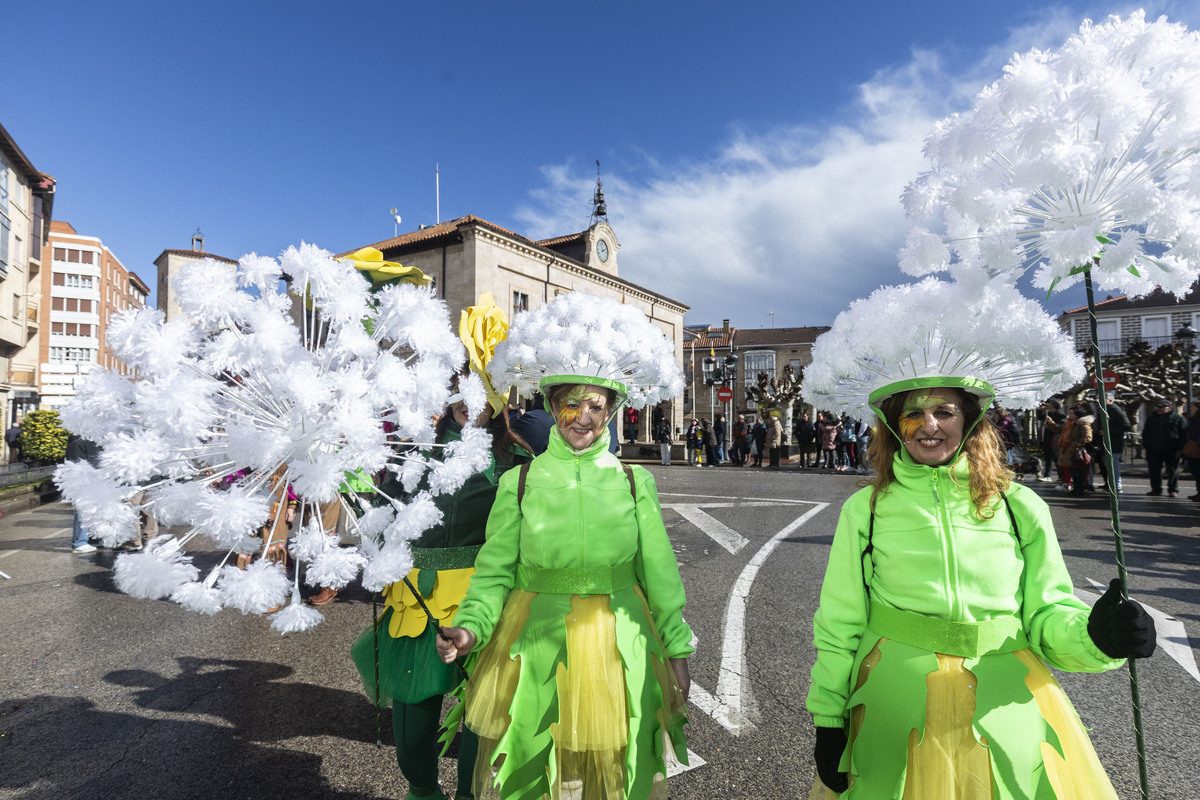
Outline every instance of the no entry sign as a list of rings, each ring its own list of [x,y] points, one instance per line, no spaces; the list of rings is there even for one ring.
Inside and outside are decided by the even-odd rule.
[[[719,401],[723,403],[730,402],[733,398],[734,394],[732,389],[729,387],[720,387],[717,392],[717,397]]]

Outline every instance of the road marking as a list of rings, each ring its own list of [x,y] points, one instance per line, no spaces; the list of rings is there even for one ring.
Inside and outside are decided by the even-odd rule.
[[[48,539],[60,537],[71,533],[73,529],[64,528],[44,535],[40,538],[44,539]]]
[[[665,504],[661,508],[673,510],[715,541],[731,554],[736,554],[748,544],[750,541],[701,509],[713,505],[720,507],[727,507],[734,504]],[[765,505],[763,502],[755,505]]]
[[[747,598],[757,573],[766,559],[783,539],[831,504],[825,502],[800,501],[813,507],[786,526],[763,545],[750,560],[735,583],[731,593],[725,619],[725,632],[716,692],[711,694],[693,682],[691,688],[690,702],[736,736],[756,728],[750,718],[756,709],[752,695],[747,685],[747,673],[745,651],[745,619]]]
[[[665,749],[664,758],[667,769],[667,777],[670,778],[681,773],[695,769],[708,763],[689,748],[687,752],[689,762],[686,766],[679,763],[672,748],[668,746]]]
[[[762,501],[769,505],[811,505],[813,501],[795,500],[780,498],[758,497],[737,497],[681,493],[665,492],[659,491],[659,497],[693,497],[729,501],[737,501],[731,505],[741,504],[747,501]]]
[[[1176,661],[1196,680],[1200,683],[1200,672],[1183,623],[1177,619],[1152,607],[1139,599],[1142,606],[1155,621],[1157,644],[1159,650]],[[1075,595],[1090,605],[1094,605],[1101,595],[1076,587]],[[1102,592],[1107,590],[1107,585],[1099,583],[1088,577],[1088,582]]]

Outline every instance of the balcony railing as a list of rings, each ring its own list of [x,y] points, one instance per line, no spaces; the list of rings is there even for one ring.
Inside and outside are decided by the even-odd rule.
[[[1172,336],[1161,336],[1157,337],[1127,337],[1115,339],[1097,339],[1102,356],[1116,356],[1125,354],[1130,346],[1136,342],[1144,342],[1148,344],[1151,351],[1156,350],[1163,345],[1176,343]],[[1091,353],[1091,338],[1081,338],[1076,341],[1075,345],[1078,352]]]

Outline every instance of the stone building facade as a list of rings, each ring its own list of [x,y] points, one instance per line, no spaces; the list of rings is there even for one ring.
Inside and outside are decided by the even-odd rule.
[[[388,260],[419,268],[434,279],[436,294],[447,302],[455,326],[461,311],[475,304],[482,293],[490,291],[498,306],[504,308],[510,321],[522,312],[531,310],[566,292],[579,291],[612,298],[639,308],[673,342],[678,361],[682,365],[684,346],[683,317],[689,306],[620,277],[618,270],[619,239],[606,221],[600,220],[578,233],[542,240],[533,240],[480,218],[468,215],[372,244]],[[661,406],[669,424],[676,425],[682,417],[682,397]],[[644,426],[640,439],[649,439],[648,426]],[[339,255],[348,255],[365,245],[360,245]]]
[[[203,235],[198,230],[191,238],[191,249],[164,249],[154,261],[157,273],[156,305],[158,309],[164,312],[167,322],[183,317],[183,312],[176,300],[176,294],[172,281],[184,265],[207,258],[236,267],[238,260],[205,252]]]

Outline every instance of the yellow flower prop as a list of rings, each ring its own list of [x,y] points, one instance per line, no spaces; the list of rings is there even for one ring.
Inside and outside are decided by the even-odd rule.
[[[503,311],[496,305],[491,293],[482,293],[477,304],[461,312],[459,331],[459,336],[468,351],[470,369],[482,379],[494,417],[505,411],[507,404],[507,386],[502,394],[494,386],[487,371],[487,367],[495,352],[496,346],[507,338],[509,326]]]
[[[420,269],[383,260],[382,252],[372,247],[365,247],[340,260],[351,262],[358,269],[370,277],[373,287],[389,284],[408,282],[421,286],[429,286],[433,278],[424,274]]]

